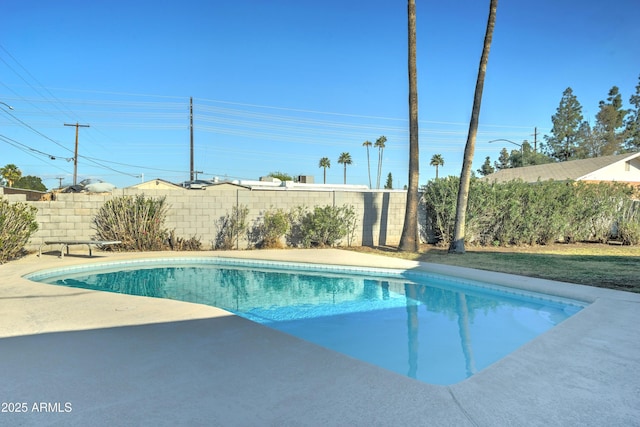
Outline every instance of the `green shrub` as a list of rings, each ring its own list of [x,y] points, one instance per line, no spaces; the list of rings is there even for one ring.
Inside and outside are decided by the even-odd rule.
[[[426,210],[427,228],[433,236],[436,243],[443,245],[448,245],[453,234],[455,218],[457,194],[460,179],[450,176],[448,177],[431,181],[423,188],[423,195],[422,200]]]
[[[271,209],[265,212],[261,223],[257,228],[259,244],[258,245],[262,248],[279,248],[283,247],[282,239],[290,231],[290,218],[284,210],[271,208]]]
[[[489,245],[524,245],[549,244],[559,240],[567,242],[588,241],[604,242],[608,240],[617,223],[620,233],[625,233],[626,241],[633,243],[637,225],[637,216],[623,215],[624,208],[631,200],[631,188],[623,184],[607,183],[595,184],[547,181],[533,184],[515,181],[498,184],[472,179],[470,185],[465,235],[465,241],[470,244]],[[430,181],[423,189],[423,200],[426,211],[427,228],[437,243],[448,245],[453,234],[459,179],[454,177]]]
[[[640,244],[640,201],[628,201],[622,209],[621,216],[617,223],[616,237],[624,244],[629,245],[636,245]]]
[[[218,233],[216,238],[215,247],[216,249],[229,250],[238,247],[240,235],[245,234],[248,229],[247,218],[249,210],[247,206],[242,205],[238,206],[233,206],[232,211],[219,219],[217,226],[218,228]]]
[[[9,203],[6,199],[0,198],[0,264],[18,257],[24,252],[24,248],[32,234],[38,230],[38,224],[36,221],[37,208],[23,203]]]
[[[166,198],[146,198],[143,194],[135,196],[122,196],[109,200],[103,205],[93,221],[96,231],[96,239],[101,240],[120,240],[122,244],[106,246],[105,249],[120,251],[132,250],[137,251],[152,251],[168,249],[168,242],[169,232],[164,226],[167,210]]]
[[[347,244],[349,244],[355,228],[355,213],[353,207],[346,205],[339,207],[327,205],[322,207],[317,206],[310,212],[300,207],[295,209],[290,216],[292,220],[292,231],[297,235],[296,238],[289,238],[289,241],[299,240],[304,247],[321,247],[337,245],[342,239],[347,238]]]

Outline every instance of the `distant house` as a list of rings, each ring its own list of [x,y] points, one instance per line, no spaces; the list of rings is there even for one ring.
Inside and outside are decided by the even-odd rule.
[[[165,180],[158,178],[137,184],[127,187],[129,188],[133,188],[147,190],[185,190],[185,188]]]
[[[619,182],[640,185],[640,152],[560,162],[515,168],[503,169],[495,173],[487,175],[482,179],[491,182],[506,182],[516,180],[532,183],[551,180],[558,181],[608,182]]]

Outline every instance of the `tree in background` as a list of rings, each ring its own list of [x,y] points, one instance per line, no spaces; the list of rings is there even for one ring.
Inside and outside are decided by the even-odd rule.
[[[368,171],[369,185],[370,190],[372,186],[370,167],[370,159],[369,146],[370,148],[373,144],[369,141],[368,140],[364,142],[363,143],[362,145],[366,147],[367,157]]]
[[[398,248],[401,251],[418,252],[419,248],[418,222],[419,188],[419,155],[418,110],[417,65],[416,7],[415,0],[408,0],[408,78],[409,94],[408,98],[409,108],[409,153],[408,186],[405,213],[402,232]]]
[[[556,112],[552,117],[553,126],[551,132],[551,136],[544,136],[546,143],[544,148],[548,155],[555,158],[560,161],[565,161],[575,154],[578,144],[578,129],[583,120],[582,111],[582,107],[572,90],[569,86],[563,93],[561,100]]]
[[[0,175],[7,183],[8,187],[13,187],[14,183],[20,179],[22,175],[22,173],[18,167],[14,164],[8,164],[1,168],[0,169]]]
[[[599,140],[599,151],[595,157],[612,155],[616,154],[621,150],[624,138],[623,126],[625,125],[624,119],[627,112],[622,107],[622,99],[618,86],[614,86],[609,90],[607,101],[599,101],[599,110],[596,116],[596,136]]]
[[[387,176],[386,182],[384,188],[385,189],[393,189],[393,179],[392,174],[390,171]]]
[[[43,184],[41,179],[42,178],[30,175],[28,175],[20,178],[14,183],[17,188],[46,192],[48,188]]]
[[[376,141],[374,145],[374,146],[378,148],[378,159],[377,180],[377,184],[376,188],[379,189],[380,187],[380,182],[382,170],[382,165],[383,153],[387,139],[385,136],[380,136]]]
[[[494,164],[495,169],[499,170],[504,169],[510,168],[511,167],[510,160],[510,156],[508,151],[506,148],[502,148],[498,159]]]
[[[472,163],[475,147],[475,143],[478,127],[484,82],[488,60],[496,18],[498,0],[490,0],[489,15],[487,22],[483,48],[477,78],[469,130],[464,152],[463,163],[458,191],[453,239],[449,248],[449,253],[456,253],[460,254],[465,253],[465,247],[464,243],[465,237],[466,215],[472,170]]]
[[[430,164],[430,166],[435,166],[436,170],[435,178],[438,179],[438,170],[439,166],[443,166],[444,164],[444,160],[441,154],[434,154],[431,159]]]
[[[481,167],[481,168],[477,169],[478,174],[485,176],[489,175],[495,172],[494,166],[493,168],[491,165],[490,155],[485,158],[485,161]]]
[[[580,142],[576,150],[575,157],[579,159],[598,157],[602,151],[602,145],[603,139],[598,137],[596,130],[592,127],[588,121],[583,121],[578,128],[578,139]]]
[[[270,172],[267,176],[278,179],[282,181],[293,181],[293,177],[290,175],[283,172],[276,171],[274,172]]]
[[[323,170],[324,176],[323,183],[326,184],[326,169],[329,168],[330,168],[330,159],[326,157],[324,157],[320,159],[319,163],[319,167],[325,169]]]
[[[625,149],[630,150],[636,150],[640,149],[640,75],[639,78],[639,82],[636,88],[636,92],[630,97],[629,102],[633,107],[628,112],[627,118],[625,124]]]
[[[346,175],[347,165],[351,165],[352,163],[352,159],[349,153],[348,152],[345,152],[341,153],[338,159],[338,163],[344,165],[344,184],[346,184]]]

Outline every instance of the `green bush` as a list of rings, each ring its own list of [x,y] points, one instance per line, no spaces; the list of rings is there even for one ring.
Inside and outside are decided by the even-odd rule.
[[[218,226],[218,233],[216,238],[215,247],[217,249],[228,250],[233,249],[238,246],[239,236],[246,233],[248,229],[247,217],[249,210],[247,206],[241,205],[239,206],[233,206],[232,211],[219,219],[217,226]]]
[[[490,183],[473,178],[470,185],[465,235],[465,241],[470,244],[487,245],[525,245],[548,244],[561,240],[567,242],[587,241],[606,242],[617,225],[626,242],[635,241],[638,214],[623,214],[624,208],[631,200],[631,189],[628,185],[612,183],[591,184],[580,182],[559,182],[549,181],[532,184],[516,181],[501,183]],[[423,202],[426,210],[427,228],[437,243],[448,245],[453,234],[459,180],[455,176],[429,182],[423,189]]]
[[[146,198],[143,194],[134,196],[122,196],[109,200],[103,205],[93,221],[96,232],[96,239],[101,240],[117,240],[122,242],[121,244],[108,246],[104,248],[119,251],[154,251],[168,249],[169,231],[163,226],[168,208],[165,197],[157,198]]]
[[[283,247],[282,239],[289,231],[291,227],[289,217],[284,210],[271,208],[271,209],[265,212],[261,223],[256,227],[258,246],[262,248],[279,248]]]
[[[38,230],[38,224],[36,221],[37,208],[23,203],[9,203],[6,199],[0,198],[0,264],[18,257],[24,252],[24,248],[32,234]]]
[[[636,245],[640,244],[640,201],[628,201],[623,207],[620,218],[616,224],[617,232],[616,236],[623,244],[630,245]]]
[[[300,207],[293,210],[290,216],[292,223],[291,229],[293,233],[289,236],[288,241],[293,242],[298,241],[305,247],[316,247],[335,246],[343,239],[347,238],[347,244],[349,245],[354,232],[356,220],[354,210],[352,206],[343,205],[339,207],[327,205],[322,207],[317,206],[310,212],[305,209]]]

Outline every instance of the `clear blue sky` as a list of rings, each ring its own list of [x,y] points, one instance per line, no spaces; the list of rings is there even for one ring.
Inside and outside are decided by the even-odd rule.
[[[48,188],[56,187],[60,176],[66,184],[72,181],[72,163],[75,129],[63,123],[90,124],[80,130],[78,177],[108,180],[120,187],[158,177],[178,182],[189,178],[189,97],[194,99],[195,168],[203,177],[256,179],[273,171],[315,176],[316,182],[323,182],[318,159],[329,156],[328,183],[342,183],[343,171],[337,160],[341,152],[350,152],[354,162],[347,170],[348,184],[368,184],[366,151],[361,143],[385,135],[388,139],[382,166],[382,183],[391,171],[396,189],[407,183],[408,144],[407,1],[373,0],[345,0],[149,1],[26,0],[3,3],[0,31],[0,100],[15,107],[11,114],[0,104],[0,166],[14,162],[25,175],[41,176]],[[479,168],[487,155],[496,160],[501,148],[518,149],[509,143],[487,143],[497,138],[532,141],[535,127],[540,141],[548,132],[564,88],[571,87],[583,107],[585,118],[592,120],[612,85],[619,86],[626,107],[640,76],[640,2],[636,0],[500,0],[485,86],[473,169]],[[459,175],[490,0],[417,1],[418,68],[421,170],[421,185],[436,175],[428,160],[440,153],[446,162],[439,175]],[[375,186],[378,152],[371,150],[371,174]]]

